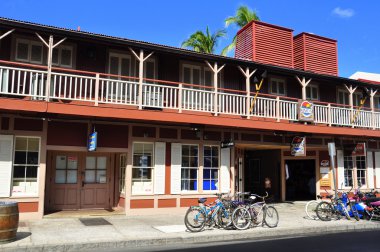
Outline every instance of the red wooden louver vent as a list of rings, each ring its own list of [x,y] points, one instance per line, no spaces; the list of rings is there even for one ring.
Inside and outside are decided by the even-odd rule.
[[[237,35],[237,42],[235,52],[235,57],[237,58],[250,60],[268,64],[270,64],[293,68],[293,36],[292,34],[293,30],[286,28],[265,23],[257,21],[252,21],[240,30]]]
[[[338,76],[337,47],[337,41],[335,40],[307,33],[301,33],[294,37],[294,67],[300,69],[307,71],[311,71],[317,73]]]

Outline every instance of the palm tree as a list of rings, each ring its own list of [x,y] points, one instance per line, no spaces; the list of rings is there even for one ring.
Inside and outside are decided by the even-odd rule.
[[[204,31],[199,31],[199,30],[194,33],[186,40],[182,43],[182,48],[188,48],[192,49],[197,52],[208,53],[214,53],[219,38],[224,37],[227,33],[223,30],[217,30],[214,34],[210,34],[208,26],[206,28],[206,33],[202,32]]]
[[[225,21],[225,26],[227,27],[232,24],[234,24],[240,28],[242,28],[250,22],[254,20],[255,20],[259,21],[260,19],[256,12],[257,11],[253,11],[246,6],[240,6],[237,10],[235,16],[231,16],[226,18]],[[234,48],[235,49],[237,36],[235,35],[231,44],[226,47],[222,50],[222,55],[225,55]]]

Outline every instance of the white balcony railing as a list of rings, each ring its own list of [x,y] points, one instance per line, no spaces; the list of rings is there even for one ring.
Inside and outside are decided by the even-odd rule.
[[[198,86],[175,83],[168,83],[158,84],[154,82],[141,84],[142,89],[139,93],[140,84],[133,78],[105,75],[76,71],[81,74],[72,74],[52,72],[50,82],[50,91],[47,98],[47,78],[48,74],[46,70],[35,70],[16,67],[0,66],[0,95],[10,97],[29,97],[34,100],[62,100],[92,102],[96,105],[103,103],[138,106],[141,101],[141,107],[151,108],[183,110],[220,114],[269,118],[278,120],[298,121],[298,102],[291,98],[277,97],[264,97],[260,96],[255,100],[252,112],[247,106],[247,96],[232,90],[215,93],[213,89]],[[332,126],[342,126],[373,129],[380,129],[380,112],[352,109],[346,106],[314,103],[314,123]],[[249,105],[254,99],[251,95]],[[141,92],[142,98],[138,97]]]

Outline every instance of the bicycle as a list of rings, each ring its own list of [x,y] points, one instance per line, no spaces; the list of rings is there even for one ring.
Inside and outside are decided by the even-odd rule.
[[[237,207],[234,211],[232,215],[232,224],[236,229],[243,230],[247,229],[251,226],[257,226],[261,224],[262,226],[266,225],[271,228],[277,227],[279,220],[279,216],[277,211],[274,206],[268,206],[264,199],[268,197],[268,193],[264,196],[260,196],[256,194],[252,194],[249,198],[248,202],[245,204]],[[258,198],[262,201],[255,202]]]
[[[228,221],[227,223],[223,220],[225,219],[229,220],[229,215],[228,211],[226,207],[226,203],[222,201],[222,196],[227,194],[225,193],[216,193],[217,199],[213,203],[209,204],[205,204],[208,198],[201,198],[198,200],[199,206],[190,206],[186,213],[184,220],[185,225],[190,232],[199,232],[203,230],[206,224],[210,227],[215,224],[219,226],[228,226]]]
[[[349,199],[348,198],[348,194],[352,189],[352,187],[348,193],[343,192],[341,197],[335,198],[331,195],[327,196],[327,198],[330,198],[331,202],[323,201],[318,204],[316,209],[316,213],[319,219],[323,221],[330,221],[334,217],[338,220],[340,219],[343,214],[349,221],[351,219],[350,216],[349,212],[346,205],[350,205],[352,210],[352,206]]]
[[[305,212],[307,216],[311,219],[316,220],[318,219],[318,216],[316,214],[316,209],[318,204],[322,201],[323,197],[322,195],[317,195],[317,200],[311,200],[306,203],[305,208]],[[329,194],[327,190],[325,188],[326,193]],[[327,198],[329,198],[328,196]]]

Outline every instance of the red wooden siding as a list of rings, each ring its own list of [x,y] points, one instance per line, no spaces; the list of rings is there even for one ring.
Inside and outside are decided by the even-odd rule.
[[[295,68],[298,68],[306,71],[310,71],[321,74],[325,74],[337,76],[338,74],[337,49],[337,44],[336,40],[331,39],[307,33],[302,33],[294,37],[294,64]]]
[[[235,57],[238,58],[248,59],[259,62],[293,68],[293,39],[292,30],[287,28],[277,26],[256,21],[253,21],[240,30],[237,35],[237,43],[235,53]]]
[[[48,127],[47,144],[50,145],[77,146],[87,146],[87,134],[88,136],[87,127],[87,123],[62,122],[60,121],[51,121],[48,123]]]
[[[97,125],[93,125],[98,133],[98,144],[97,142],[98,147],[103,147],[124,148],[128,148],[128,126],[124,125],[99,124],[95,124]]]

